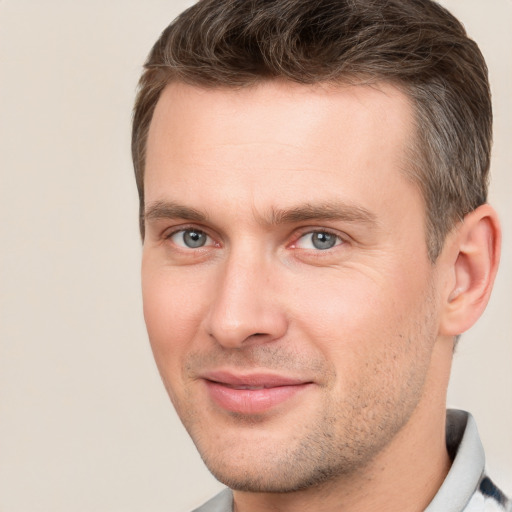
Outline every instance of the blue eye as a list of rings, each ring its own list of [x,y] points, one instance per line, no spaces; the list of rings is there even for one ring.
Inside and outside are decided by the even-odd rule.
[[[172,234],[170,238],[177,246],[183,247],[191,249],[195,249],[203,247],[208,244],[211,244],[211,240],[209,236],[201,230],[191,228],[178,231]]]
[[[339,236],[333,234],[325,231],[315,231],[304,234],[302,237],[301,236],[295,245],[299,248],[304,249],[308,249],[325,250],[330,249],[342,243],[342,241]]]

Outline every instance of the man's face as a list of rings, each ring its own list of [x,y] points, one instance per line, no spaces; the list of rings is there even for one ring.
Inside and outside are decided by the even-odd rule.
[[[195,88],[181,83],[168,86],[158,103],[149,133],[145,181],[146,225],[142,272],[144,312],[154,356],[172,402],[212,473],[233,489],[257,491],[291,491],[361,469],[385,448],[423,405],[438,328],[436,275],[427,257],[424,226],[425,213],[421,195],[404,174],[406,148],[414,132],[412,110],[406,98],[392,86],[304,86],[275,81],[240,90]]]

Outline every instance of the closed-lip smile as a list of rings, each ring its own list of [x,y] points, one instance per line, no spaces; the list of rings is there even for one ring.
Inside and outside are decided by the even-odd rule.
[[[261,373],[243,374],[227,371],[210,371],[201,375],[208,391],[209,397],[216,405],[225,410],[240,414],[262,414],[287,401],[310,386],[313,381],[268,373]]]

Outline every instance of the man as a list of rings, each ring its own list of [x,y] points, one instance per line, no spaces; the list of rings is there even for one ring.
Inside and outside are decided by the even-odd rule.
[[[456,338],[476,321],[487,304],[499,261],[500,230],[495,211],[486,203],[492,117],[486,66],[478,49],[455,18],[432,1],[294,0],[204,0],[187,10],[165,30],[147,60],[135,108],[132,148],[140,201],[140,225],[144,242],[142,276],[145,320],[157,365],[173,404],[211,473],[230,488],[201,507],[200,511],[440,511],[511,510],[511,504],[484,472],[483,452],[472,417],[463,411],[446,411],[446,391]]]

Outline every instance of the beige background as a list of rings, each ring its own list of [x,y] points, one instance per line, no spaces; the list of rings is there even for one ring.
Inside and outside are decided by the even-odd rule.
[[[176,0],[0,0],[0,230],[1,250],[0,387],[0,511],[170,511],[185,512],[211,495],[219,486],[206,471],[169,405],[153,363],[143,324],[139,286],[140,246],[137,229],[137,203],[129,153],[130,112],[141,64],[160,31],[189,2]],[[456,358],[449,403],[474,412],[487,450],[488,464],[497,482],[512,494],[512,93],[512,2],[508,0],[445,0],[481,46],[489,64],[495,104],[495,139],[491,201],[501,213],[505,234],[502,268],[491,304],[481,322],[462,339]]]

